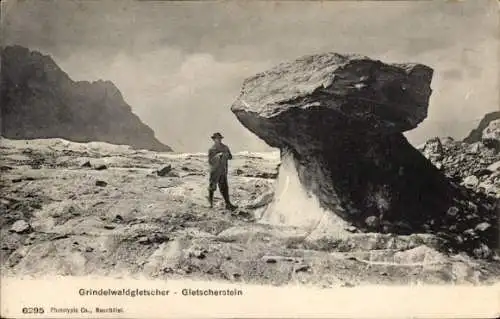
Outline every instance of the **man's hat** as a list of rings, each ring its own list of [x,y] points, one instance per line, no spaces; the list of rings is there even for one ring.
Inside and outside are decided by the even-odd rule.
[[[222,139],[224,137],[220,134],[222,133],[217,132],[215,133],[210,137],[213,139],[218,138]]]

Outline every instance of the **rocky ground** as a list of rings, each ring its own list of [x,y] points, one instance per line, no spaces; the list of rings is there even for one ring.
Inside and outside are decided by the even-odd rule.
[[[1,157],[1,242],[0,259],[2,276],[87,275],[122,276],[160,278],[184,278],[281,285],[288,284],[307,284],[323,287],[371,284],[493,284],[500,278],[500,264],[496,255],[488,259],[476,259],[464,254],[449,254],[441,249],[442,241],[434,235],[415,234],[406,236],[358,232],[355,227],[339,223],[326,230],[336,236],[311,236],[315,229],[265,223],[262,218],[264,209],[273,197],[279,161],[279,154],[237,154],[231,164],[230,181],[232,196],[240,208],[232,213],[223,209],[222,199],[218,196],[215,209],[209,209],[206,200],[206,158],[204,154],[172,154],[133,150],[127,147],[98,143],[79,144],[58,139],[19,141],[3,139],[0,143]],[[499,198],[499,159],[497,153],[488,153],[479,145],[478,153],[457,153],[462,147],[453,141],[439,142],[435,153],[429,143],[422,151],[453,178],[494,198]],[[471,168],[455,170],[456,165]]]
[[[478,248],[470,250],[478,257],[487,255],[492,252],[485,246],[498,247],[498,216],[500,209],[500,154],[496,140],[484,139],[471,143],[456,141],[449,137],[441,139],[436,137],[428,141],[418,148],[425,156],[455,184],[462,188],[462,193],[466,191],[468,200],[457,200],[454,206],[450,207],[447,214],[450,218],[448,222],[448,231],[453,234],[453,241],[458,244],[466,242]],[[480,205],[483,209],[481,213]]]

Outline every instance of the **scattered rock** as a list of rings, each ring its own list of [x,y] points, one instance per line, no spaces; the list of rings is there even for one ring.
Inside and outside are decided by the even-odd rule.
[[[231,275],[231,279],[234,280],[238,280],[240,279],[242,275],[239,273],[232,273]]]
[[[270,204],[272,201],[274,197],[274,193],[273,191],[269,191],[262,194],[247,204],[245,206],[246,209],[254,209],[258,208],[263,207]]]
[[[264,262],[269,263],[277,263],[277,259],[273,256],[264,256],[261,258]]]
[[[365,219],[365,224],[371,229],[378,229],[380,226],[380,221],[378,217],[374,216],[370,216]]]
[[[91,165],[90,161],[86,161],[80,166],[84,168],[89,168],[93,166]]]
[[[467,220],[472,220],[477,218],[479,216],[472,214],[467,214],[466,217]]]
[[[114,217],[113,222],[116,223],[120,223],[124,221],[123,217],[120,215],[118,214]]]
[[[348,226],[345,228],[348,232],[355,233],[359,230],[354,226],[350,225],[351,226]]]
[[[301,272],[306,272],[310,270],[312,268],[308,265],[302,264],[304,265],[299,265],[295,267],[294,266],[294,270],[296,273]]]
[[[149,241],[153,243],[157,243],[160,244],[162,243],[170,240],[169,236],[165,235],[161,233],[154,233],[149,237]]]
[[[11,226],[10,231],[13,232],[21,234],[30,232],[32,230],[31,227],[26,221],[22,220],[18,220]]]
[[[394,224],[405,221],[412,232],[423,231],[423,225],[430,219],[443,219],[453,197],[461,196],[442,172],[408,142],[403,133],[418,126],[427,116],[433,70],[423,64],[388,64],[362,56],[326,53],[305,56],[290,62],[282,63],[271,69],[246,79],[238,97],[231,107],[231,111],[247,129],[262,139],[270,146],[280,149],[282,160],[290,160],[304,189],[316,197],[322,207],[358,227],[370,224],[368,228],[376,230],[381,224],[387,233],[396,230]],[[435,159],[444,160],[444,152],[442,142],[437,138],[425,148]],[[392,223],[382,224],[383,219]]]
[[[447,214],[448,216],[455,217],[459,212],[458,208],[453,206],[448,209]]]
[[[480,168],[479,169],[473,172],[473,175],[479,178],[479,179],[485,176],[487,176],[491,174],[491,171],[487,170],[489,169]]]
[[[163,273],[165,273],[169,274],[174,273],[174,269],[171,267],[166,267],[162,269]]]
[[[475,229],[476,230],[480,232],[484,232],[485,231],[491,227],[491,224],[490,224],[486,222],[481,222],[483,223],[478,224]]]
[[[493,253],[493,251],[486,245],[482,243],[481,243],[479,247],[474,249],[473,253],[474,257],[483,259],[487,259],[492,257]]]
[[[2,137],[21,139],[46,138],[50,136],[57,136],[71,140],[77,137],[79,142],[99,141],[116,144],[125,144],[136,149],[145,149],[162,152],[171,152],[172,149],[155,138],[153,130],[142,122],[123,98],[122,93],[111,81],[73,81],[49,55],[17,45],[2,46],[1,66],[2,72]],[[65,125],[57,125],[63,118]],[[54,103],[57,103],[57,111],[55,111]],[[18,107],[19,103],[23,103],[23,107]],[[30,123],[29,129],[25,123]],[[36,153],[32,149],[30,153]]]
[[[107,186],[109,184],[106,182],[101,180],[97,180],[95,184],[96,186],[103,187]]]
[[[255,174],[254,175],[253,177],[268,179],[276,179],[278,175],[278,172],[259,172]]]
[[[468,229],[464,231],[463,234],[469,237],[476,237],[477,235],[474,229]]]
[[[188,256],[193,257],[195,257],[199,259],[204,259],[206,256],[207,251],[205,249],[194,247],[192,247],[192,248],[188,250]]]
[[[447,257],[442,253],[433,248],[429,247],[425,245],[420,245],[420,246],[407,250],[395,253],[394,256],[394,262],[405,264],[413,263],[436,264],[443,264],[447,262]]]
[[[172,166],[170,165],[168,165],[156,171],[157,175],[163,177],[167,176],[168,174],[172,172]]]
[[[437,137],[436,137],[427,141],[424,146],[422,150],[422,154],[427,158],[433,161],[440,161],[443,157],[443,146],[441,140]]]
[[[262,257],[261,256],[261,260],[267,263],[277,263],[277,261],[296,262],[294,263],[300,262],[304,259],[295,257],[279,256],[270,256],[266,255]]]
[[[4,198],[0,198],[0,204],[3,206],[7,206],[11,204],[13,202],[9,199]]]
[[[389,228],[393,229],[397,229],[397,233],[410,234],[412,233],[412,229],[409,223],[403,221],[399,221],[390,226],[389,224]],[[390,232],[389,230],[388,232]]]
[[[494,140],[499,141],[500,139],[500,119],[497,119],[490,122],[487,127],[483,130],[482,135],[482,139],[485,140]]]
[[[500,119],[500,111],[497,111],[486,114],[480,122],[477,128],[471,131],[467,137],[463,140],[463,142],[471,144],[482,140],[484,131],[489,125],[491,122]]]
[[[467,177],[463,180],[463,185],[465,185],[467,187],[473,188],[479,185],[479,180],[476,176],[472,175]]]

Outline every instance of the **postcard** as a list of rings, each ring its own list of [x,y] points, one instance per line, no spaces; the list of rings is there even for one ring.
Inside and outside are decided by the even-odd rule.
[[[0,226],[1,317],[12,318],[494,318],[500,315],[500,268],[499,221],[500,203],[499,10],[498,1],[217,1],[11,0],[1,2],[1,55]]]

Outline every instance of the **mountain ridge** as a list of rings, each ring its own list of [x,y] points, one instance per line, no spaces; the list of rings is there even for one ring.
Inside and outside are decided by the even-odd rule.
[[[483,116],[480,122],[477,127],[471,130],[467,136],[463,140],[464,142],[469,143],[474,143],[480,141],[481,141],[483,132],[485,128],[489,125],[489,123],[495,120],[500,119],[500,111],[494,111],[488,113]]]
[[[73,81],[67,73],[62,70],[50,56],[18,45],[2,48],[1,102],[2,110],[1,132],[4,137],[16,139],[55,138],[62,138],[77,142],[87,142],[96,141],[128,145],[132,148],[166,152],[172,151],[171,147],[164,144],[156,138],[153,130],[141,121],[139,117],[133,113],[130,105],[125,102],[122,94],[115,84],[108,80],[86,81]]]

